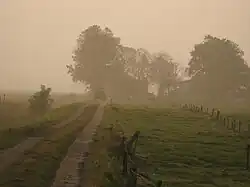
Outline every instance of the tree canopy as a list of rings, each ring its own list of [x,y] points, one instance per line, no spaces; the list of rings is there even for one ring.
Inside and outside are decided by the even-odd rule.
[[[73,53],[73,64],[67,65],[68,71],[72,78],[75,82],[79,81],[89,85],[90,89],[95,92],[102,89],[110,96],[119,97],[133,96],[136,97],[148,97],[148,84],[150,80],[156,80],[163,85],[166,81],[166,77],[172,76],[174,73],[170,71],[175,71],[174,67],[176,67],[172,62],[171,58],[167,58],[166,54],[161,54],[162,58],[158,56],[154,56],[146,50],[141,48],[137,49],[120,45],[120,38],[116,37],[109,28],[102,29],[99,25],[94,25],[81,32],[77,40],[77,46]],[[157,76],[158,73],[161,76]],[[166,75],[162,74],[166,73]]]
[[[162,52],[161,53],[157,53],[153,55],[152,59],[153,59],[152,63],[150,65],[150,79],[155,82],[156,82],[160,85],[158,93],[159,93],[159,97],[163,97],[165,92],[169,93],[171,91],[171,87],[173,90],[176,86],[177,81],[178,83],[178,73],[179,69],[178,68],[178,64],[174,62],[172,57],[166,53]]]
[[[165,97],[165,92],[169,93],[181,86],[186,88],[181,90],[192,90],[193,97],[200,96],[204,100],[209,100],[219,98],[228,98],[234,95],[247,96],[246,90],[250,91],[250,71],[244,59],[244,51],[234,42],[225,38],[220,38],[209,35],[205,36],[202,42],[195,45],[193,50],[190,52],[191,58],[188,64],[188,73],[191,79],[188,83],[180,84],[180,70],[179,66],[168,53],[163,52],[152,54],[145,49],[141,48],[136,49],[131,47],[127,47],[120,44],[120,38],[115,36],[109,28],[102,29],[99,25],[93,25],[82,31],[77,39],[77,43],[76,48],[73,52],[73,64],[67,65],[68,72],[72,77],[73,81],[79,81],[89,85],[90,89],[94,92],[103,89],[107,97],[120,98],[125,99],[129,97],[142,98],[148,96],[148,85],[153,82],[159,84],[158,98]]]
[[[200,90],[202,94],[212,98],[218,98],[218,96],[225,96],[229,94],[237,91],[241,86],[245,86],[249,83],[248,77],[249,73],[249,69],[244,59],[244,53],[237,44],[232,41],[225,38],[221,39],[210,35],[207,35],[201,43],[195,45],[193,51],[191,51],[191,58],[189,62],[189,74],[192,78],[192,82],[196,89],[196,91]]]
[[[90,85],[91,89],[96,91],[104,86],[107,80],[108,66],[112,65],[115,61],[117,53],[118,48],[121,40],[117,37],[115,37],[111,30],[107,28],[103,29],[96,25],[94,25],[81,32],[77,40],[77,46],[73,53],[73,57],[74,65],[67,65],[68,73],[73,77],[73,81],[77,81],[84,82]]]

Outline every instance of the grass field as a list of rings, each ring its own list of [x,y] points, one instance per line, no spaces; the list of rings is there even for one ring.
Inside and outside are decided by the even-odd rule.
[[[137,148],[137,154],[147,158],[145,162],[138,163],[141,171],[149,173],[151,177],[157,180],[163,180],[166,185],[173,187],[240,187],[250,187],[250,171],[245,171],[246,155],[246,137],[232,133],[225,128],[219,122],[209,119],[208,115],[195,113],[181,109],[155,109],[126,106],[117,106],[113,107],[106,107],[103,121],[98,133],[99,138],[106,136],[104,129],[111,124],[120,124],[123,128],[126,135],[130,136],[137,130],[141,131]],[[93,170],[92,173],[96,173],[94,178],[97,184],[99,181],[98,172],[103,171],[109,171],[107,164],[108,160],[105,151],[99,151],[96,147],[100,146],[105,147],[109,145],[103,145],[105,141],[94,141],[92,146],[93,148],[90,154],[95,159],[103,163],[103,166],[95,167],[94,160],[90,159],[87,164],[89,168]]]
[[[59,123],[65,120],[75,113],[81,106],[82,108],[83,103],[74,103],[57,108],[50,111],[42,117],[38,118],[34,118],[28,115],[22,115],[21,117],[19,111],[15,110],[14,112],[8,112],[5,107],[6,115],[1,112],[0,125],[0,151],[7,148],[12,147],[19,142],[30,136],[42,136],[47,133],[47,132],[51,126]],[[9,111],[12,106],[7,105]]]
[[[51,96],[54,101],[52,107],[55,108],[65,105],[77,102],[83,102],[91,99],[91,96],[89,94],[71,93],[62,93],[52,92]],[[10,103],[19,103],[27,106],[28,104],[28,100],[30,97],[35,91],[1,91],[0,89],[0,96],[3,101],[3,97],[4,93],[6,95],[5,102]]]
[[[119,185],[112,183],[107,183],[108,172],[113,173],[119,180],[123,180],[119,174],[120,163],[111,161],[110,157],[113,153],[111,147],[120,143],[116,136],[113,137],[107,129],[111,125],[115,125],[114,132],[122,129],[127,137],[131,136],[137,129],[141,132],[137,146],[137,154],[146,159],[143,160],[139,159],[137,164],[140,172],[147,172],[154,180],[163,180],[164,184],[168,186],[179,187],[250,187],[250,171],[245,171],[246,155],[246,146],[247,140],[244,134],[233,133],[225,128],[220,121],[213,120],[206,113],[196,113],[186,110],[178,108],[151,108],[139,106],[117,105],[106,106],[104,116],[93,142],[90,145],[89,156],[84,165],[81,175],[81,183],[88,187],[96,186],[111,187],[118,187]],[[53,110],[40,119],[32,120],[28,123],[17,118],[19,123],[13,123],[9,132],[10,124],[3,126],[0,135],[0,149],[4,150],[7,148],[12,147],[19,142],[30,136],[34,136],[45,137],[41,141],[23,155],[18,161],[14,163],[3,172],[0,172],[0,186],[9,187],[17,186],[34,187],[50,187],[60,163],[67,152],[68,148],[75,139],[78,133],[91,120],[98,105],[89,101],[86,106],[88,106],[80,118],[58,129],[52,128],[52,126],[64,120],[73,114],[83,104],[77,103],[63,106]],[[246,114],[236,114],[229,114],[239,118],[245,123],[249,122]],[[17,110],[13,114],[6,112],[6,114],[13,115],[17,114]],[[139,184],[144,184],[140,179]],[[23,125],[19,125],[22,121]]]

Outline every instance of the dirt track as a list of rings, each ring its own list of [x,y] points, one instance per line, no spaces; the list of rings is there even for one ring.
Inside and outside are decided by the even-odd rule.
[[[88,145],[92,138],[93,133],[95,133],[97,127],[100,123],[101,122],[104,110],[104,105],[106,104],[101,104],[97,110],[92,120],[84,129],[79,135],[71,146],[69,147],[68,152],[66,156],[62,162],[61,161],[60,167],[57,171],[55,179],[53,183],[52,187],[72,187],[79,186],[80,180],[79,171],[80,167],[83,162],[87,152],[88,152]]]

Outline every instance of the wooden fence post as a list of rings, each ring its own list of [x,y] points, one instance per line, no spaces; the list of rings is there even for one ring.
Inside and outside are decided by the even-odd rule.
[[[226,117],[223,117],[223,123],[225,127],[226,125]]]
[[[138,168],[134,167],[130,169],[130,174],[131,174],[128,179],[127,187],[136,187],[137,185],[137,169]]]
[[[238,123],[239,127],[238,126],[238,131],[241,132],[241,127],[242,123],[239,119]]]
[[[127,175],[127,172],[128,170],[127,171],[128,167],[127,169],[128,163],[128,155],[126,151],[127,150],[124,150],[123,161],[123,174],[126,175]]]
[[[135,157],[136,149],[137,144],[138,140],[138,135],[135,141],[133,149],[132,156]]]
[[[249,167],[249,156],[250,148],[250,144],[247,145],[246,158],[247,156],[246,161],[246,168],[248,171]]]
[[[213,107],[211,115],[213,117],[215,110]]]
[[[250,122],[248,125],[248,136],[250,139]]]
[[[217,120],[219,120],[220,116],[220,112],[221,111],[217,110],[217,118],[216,116]]]
[[[208,114],[209,112],[208,107],[206,111]]]
[[[123,174],[126,175],[127,173],[128,156],[127,154],[126,145],[125,143],[126,139],[123,135],[121,145],[120,144],[121,149],[122,153],[121,151],[123,160],[123,164],[122,167],[123,165],[122,170]]]
[[[231,127],[230,128],[231,122],[230,124],[230,119],[231,118],[227,117],[227,128],[230,129]]]
[[[235,133],[236,129],[236,120],[234,118],[232,121],[233,130]]]

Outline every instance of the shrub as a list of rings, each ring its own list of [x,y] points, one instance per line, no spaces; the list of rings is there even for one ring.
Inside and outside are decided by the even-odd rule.
[[[35,114],[39,115],[44,114],[50,109],[52,104],[53,100],[51,97],[51,88],[46,88],[46,86],[45,85],[41,85],[40,89],[42,89],[39,91],[34,93],[29,99],[29,108],[32,113]]]

